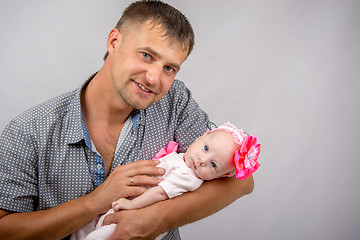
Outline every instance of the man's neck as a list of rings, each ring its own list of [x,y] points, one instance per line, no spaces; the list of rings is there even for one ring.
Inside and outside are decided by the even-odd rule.
[[[82,89],[81,96],[81,106],[84,119],[90,137],[101,156],[104,162],[107,176],[109,173],[115,152],[117,142],[126,120],[133,109],[133,108],[122,102],[119,95],[117,95],[116,90],[111,89],[112,85],[110,80],[103,76],[100,69],[98,74]]]
[[[81,98],[81,106],[83,115],[86,123],[88,123],[105,126],[113,127],[117,125],[123,125],[131,112],[133,108],[126,104],[117,93],[113,87],[110,80],[103,75],[101,69],[88,84],[82,89]]]

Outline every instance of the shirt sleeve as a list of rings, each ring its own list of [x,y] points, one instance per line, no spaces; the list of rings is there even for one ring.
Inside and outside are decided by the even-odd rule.
[[[25,212],[34,211],[36,208],[36,204],[38,198],[36,156],[36,149],[33,142],[24,129],[14,120],[4,130],[0,138],[0,180],[1,184],[0,193],[0,208],[4,210],[19,212]]]

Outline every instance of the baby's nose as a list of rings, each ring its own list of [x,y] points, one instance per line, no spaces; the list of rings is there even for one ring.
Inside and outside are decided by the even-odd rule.
[[[206,165],[206,161],[200,157],[198,163],[201,167],[207,166]]]

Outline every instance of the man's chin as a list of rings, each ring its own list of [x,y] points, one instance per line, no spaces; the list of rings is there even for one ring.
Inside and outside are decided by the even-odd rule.
[[[135,102],[137,103],[129,104],[134,108],[139,110],[143,110],[151,106],[154,102],[147,103],[143,103]]]
[[[143,110],[147,108],[152,105],[155,101],[151,100],[145,101],[146,100],[131,99],[127,99],[123,98],[126,103],[133,108],[140,110]]]

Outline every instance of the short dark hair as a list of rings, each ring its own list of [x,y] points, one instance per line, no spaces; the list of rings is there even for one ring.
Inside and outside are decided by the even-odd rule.
[[[169,36],[173,42],[179,43],[183,48],[183,49],[188,51],[188,55],[190,54],[193,48],[195,42],[195,38],[194,34],[193,29],[187,18],[178,10],[168,4],[158,0],[142,0],[131,3],[124,11],[121,17],[116,26],[117,29],[121,31],[122,27],[129,22],[142,23],[150,19],[155,25],[160,24],[164,31],[165,31],[165,35]],[[106,60],[109,53],[107,51],[104,57],[104,61]]]

